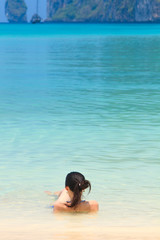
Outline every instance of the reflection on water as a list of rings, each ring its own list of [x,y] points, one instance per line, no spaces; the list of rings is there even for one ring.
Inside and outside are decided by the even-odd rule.
[[[127,36],[128,24],[124,35],[124,25],[122,35],[100,33],[96,34],[97,24],[93,35],[81,34],[55,35],[46,36],[43,32],[36,38],[17,36],[13,38],[0,38],[0,53],[2,57],[0,61],[0,158],[0,208],[2,216],[7,218],[11,215],[23,212],[24,216],[28,216],[50,219],[52,213],[48,206],[52,200],[44,195],[44,190],[59,190],[63,188],[65,176],[69,171],[75,170],[83,172],[92,184],[92,192],[86,199],[96,199],[100,204],[100,211],[93,223],[93,227],[99,222],[103,225],[136,225],[158,224],[160,217],[159,213],[160,205],[160,180],[159,173],[160,167],[159,150],[160,126],[159,122],[160,114],[160,36],[152,34],[137,35],[134,25],[131,34]],[[87,217],[86,224],[91,222]],[[136,27],[141,29],[141,24]]]

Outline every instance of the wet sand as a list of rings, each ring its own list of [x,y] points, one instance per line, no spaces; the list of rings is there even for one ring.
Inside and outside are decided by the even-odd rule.
[[[57,239],[72,240],[81,240],[79,239],[88,240],[98,240],[105,239],[116,240],[114,239],[121,240],[160,240],[160,227],[101,227],[97,226],[96,228],[91,226],[76,226],[71,224],[71,223],[64,227],[65,226],[57,227],[52,221],[52,224],[46,223],[23,223],[17,222],[13,220],[7,221],[8,220],[1,222],[0,227],[0,233],[1,239],[6,240],[53,240]]]

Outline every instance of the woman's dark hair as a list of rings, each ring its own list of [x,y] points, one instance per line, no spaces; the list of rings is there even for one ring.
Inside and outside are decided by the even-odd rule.
[[[79,204],[81,200],[82,190],[83,190],[89,187],[89,193],[91,190],[91,185],[89,181],[85,179],[85,178],[81,173],[77,172],[70,172],[66,177],[65,186],[68,186],[73,193],[74,195],[73,194],[73,199],[71,201],[71,205],[68,207],[75,207]]]

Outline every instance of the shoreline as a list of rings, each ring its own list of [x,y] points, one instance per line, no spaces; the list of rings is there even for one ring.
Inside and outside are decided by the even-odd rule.
[[[160,21],[154,21],[156,22],[151,21],[141,22],[117,22],[119,21],[115,22],[91,22],[87,21],[81,22],[76,21],[78,22],[70,21],[67,22],[63,21],[44,21],[34,24],[30,22],[0,22],[0,24],[4,24],[17,25],[15,24],[20,25],[33,25],[50,24],[70,24],[77,25],[75,24],[97,25],[127,25],[152,25],[157,24],[155,25],[160,25]]]

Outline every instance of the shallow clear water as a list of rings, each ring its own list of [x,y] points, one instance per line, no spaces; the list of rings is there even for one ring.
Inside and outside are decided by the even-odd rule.
[[[63,188],[65,176],[68,172],[74,170],[82,172],[92,183],[92,192],[86,199],[96,199],[100,205],[100,210],[97,216],[81,215],[80,220],[89,225],[91,220],[92,226],[137,225],[159,225],[160,219],[160,93],[160,25],[144,24],[62,24],[18,25],[0,24],[0,180],[0,219],[9,219],[15,216],[43,221],[52,221],[53,215],[49,205],[52,200],[44,194],[45,190],[57,191]],[[63,221],[73,221],[72,216],[66,216],[59,221],[61,225]]]

